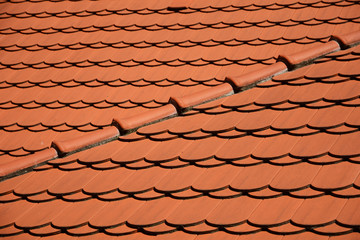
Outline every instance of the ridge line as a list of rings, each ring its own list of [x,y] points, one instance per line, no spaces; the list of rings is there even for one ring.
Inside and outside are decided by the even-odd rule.
[[[136,115],[124,118],[117,118],[113,119],[112,126],[101,129],[80,137],[63,141],[54,140],[49,148],[47,149],[8,163],[0,164],[0,181],[22,174],[44,164],[48,161],[53,159],[60,158],[115,140],[120,136],[126,135],[135,131],[141,127],[172,118],[180,116],[194,107],[201,104],[212,101],[245,91],[254,87],[258,84],[269,80],[274,76],[312,64],[317,59],[321,58],[330,53],[350,48],[360,44],[360,30],[349,34],[339,35],[332,35],[328,42],[318,47],[310,48],[304,51],[288,55],[279,55],[276,63],[266,66],[259,70],[247,73],[237,76],[227,76],[223,84],[191,94],[180,97],[170,97],[169,103],[157,109],[152,109]]]

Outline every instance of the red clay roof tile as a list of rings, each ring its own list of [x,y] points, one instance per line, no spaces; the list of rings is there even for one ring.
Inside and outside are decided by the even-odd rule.
[[[3,4],[0,48],[3,52],[0,67],[3,79],[0,83],[0,126],[3,139],[0,143],[1,166],[10,165],[0,183],[0,195],[2,222],[0,237],[18,239],[39,238],[122,239],[320,239],[335,235],[349,239],[358,238],[356,216],[352,214],[359,198],[358,153],[358,48],[358,7],[353,1],[217,1],[189,1],[187,8],[171,10],[167,1],[81,2],[26,2],[14,0]],[[279,53],[286,53],[289,63],[275,62]],[[291,68],[311,64],[295,71]]]

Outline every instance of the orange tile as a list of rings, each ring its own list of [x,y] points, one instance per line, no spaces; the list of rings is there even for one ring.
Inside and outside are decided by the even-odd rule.
[[[257,208],[261,201],[262,200],[250,198],[246,196],[241,196],[241,197],[226,199],[222,200],[215,210],[205,219],[209,224],[219,226],[231,226],[237,224],[244,223],[249,218],[253,211]],[[238,207],[242,205],[244,207]]]
[[[258,164],[260,165],[250,166],[244,167],[240,174],[230,183],[230,188],[238,191],[250,191],[259,190],[266,187],[270,184],[272,180],[277,174],[280,171],[281,167],[265,164]]]
[[[219,203],[219,201],[208,197],[198,197],[200,198],[190,199],[186,201],[182,201],[175,209],[166,219],[166,222],[171,225],[178,226],[190,226],[199,223],[203,222],[206,218],[216,207]]]
[[[299,190],[307,187],[311,184],[321,168],[321,166],[314,165],[306,163],[299,163],[299,164],[284,166],[282,168],[270,184],[270,188],[280,191],[290,191]]]
[[[143,202],[131,199],[126,199],[119,201],[113,201],[109,202],[95,215],[89,220],[89,225],[98,228],[103,228],[112,227],[124,223],[131,216],[144,204]],[[121,212],[121,218],[119,218],[118,212]]]
[[[187,166],[189,167],[181,168],[176,168],[171,170],[170,173],[166,176],[158,183],[155,186],[156,191],[159,191],[164,193],[173,192],[175,193],[181,191],[185,190],[190,188],[193,184],[206,170],[203,168],[196,167],[192,166]]]
[[[22,228],[26,229],[31,228],[29,229],[45,226],[53,221],[52,220],[69,206],[72,204],[59,200],[54,200],[56,201],[44,202],[46,203],[37,204],[28,211],[20,218],[16,221],[16,225]]]
[[[166,197],[156,200],[149,201],[142,205],[127,221],[130,226],[141,227],[152,226],[164,222],[173,212],[179,205],[181,201]]]
[[[306,227],[307,226],[323,226],[329,224],[335,220],[347,201],[346,199],[335,198],[328,196],[323,196],[316,198],[310,199],[306,199],[292,218],[291,221],[297,225]],[[331,207],[332,211],[329,211],[329,207]]]
[[[305,157],[315,157],[320,156],[328,152],[334,144],[336,141],[338,137],[336,135],[332,135],[321,133],[307,136],[304,136],[301,138],[290,152],[291,155],[298,158]],[[309,144],[313,146],[313,148],[308,148]]]
[[[290,197],[285,196],[283,197],[268,199],[266,201],[262,201],[259,205],[254,211],[249,218],[248,221],[253,224],[257,226],[275,226],[283,224],[289,222],[292,217],[296,212],[303,201],[302,199],[298,199]],[[265,211],[268,214],[264,215]]]
[[[72,203],[58,215],[56,216],[52,222],[52,225],[58,228],[78,227],[79,226],[84,225],[84,223],[87,223],[89,219],[102,209],[105,205],[105,203],[101,201],[94,199],[91,200]],[[88,211],[88,209],[95,209],[95,211]]]
[[[356,179],[359,174],[360,168],[358,166],[348,162],[340,162],[340,163],[322,166],[322,167],[316,176],[311,184],[316,190],[326,191],[327,190],[339,190],[351,186]]]

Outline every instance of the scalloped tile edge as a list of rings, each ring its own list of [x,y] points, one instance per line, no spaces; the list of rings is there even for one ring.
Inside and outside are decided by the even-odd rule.
[[[172,97],[167,105],[154,109],[149,110],[140,114],[126,118],[113,120],[112,126],[99,130],[77,138],[64,141],[53,141],[50,148],[15,161],[0,165],[0,181],[23,173],[50,160],[60,157],[62,157],[109,142],[116,139],[121,135],[125,135],[135,131],[141,127],[165,120],[179,115],[191,109],[197,105],[215,100],[224,97],[252,88],[257,84],[265,81],[276,75],[305,66],[312,63],[315,59],[320,58],[327,54],[337,51],[344,48],[349,48],[360,44],[360,31],[350,33],[338,36],[332,36],[328,42],[319,47],[314,47],[302,52],[286,56],[280,55],[277,63],[265,67],[255,72],[248,73],[235,77],[226,77],[224,84],[195,93],[190,94],[182,97]]]

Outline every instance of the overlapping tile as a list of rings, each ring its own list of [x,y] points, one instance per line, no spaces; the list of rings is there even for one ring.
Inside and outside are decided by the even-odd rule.
[[[91,2],[38,1],[28,2],[16,0],[0,3],[3,7],[0,16],[3,26],[0,30],[1,68],[3,79],[0,83],[0,129],[4,137],[0,144],[0,160],[4,163],[16,162],[19,158],[48,148],[53,140],[73,148],[62,155],[106,141],[97,136],[95,142],[78,140],[108,128],[114,119],[130,119],[128,130],[135,132],[109,143],[56,159],[36,168],[31,172],[0,182],[2,211],[0,236],[7,238],[65,238],[188,239],[296,239],[358,238],[359,218],[351,213],[359,206],[358,115],[359,48],[342,35],[358,29],[358,7],[355,1],[214,1],[190,1],[172,8],[167,1]],[[275,63],[277,55],[309,50],[312,57],[322,44],[337,45],[334,40],[328,41],[332,34],[342,48],[353,47],[323,56],[307,67],[272,77],[275,72],[257,80],[272,79],[249,90],[195,107],[175,118],[143,127],[141,125],[168,117],[163,115],[138,122],[137,116],[146,110],[162,111],[171,96],[181,98],[190,94],[221,88],[226,76],[242,76]],[[219,97],[215,94],[201,100],[206,101]],[[76,139],[72,146],[70,139]]]

